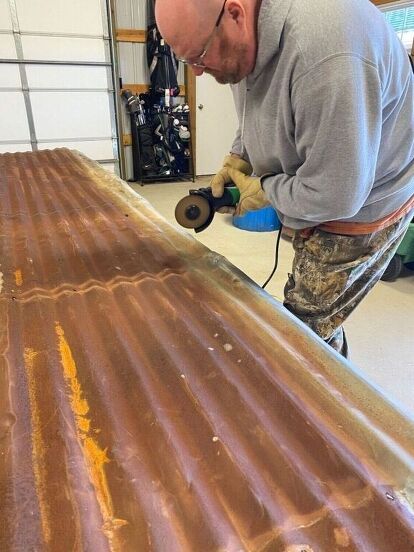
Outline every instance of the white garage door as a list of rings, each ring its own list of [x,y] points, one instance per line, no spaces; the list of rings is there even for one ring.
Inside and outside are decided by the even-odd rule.
[[[63,147],[73,148],[104,164],[106,168],[118,171],[118,144],[110,34],[108,22],[106,0],[0,0],[0,153]]]

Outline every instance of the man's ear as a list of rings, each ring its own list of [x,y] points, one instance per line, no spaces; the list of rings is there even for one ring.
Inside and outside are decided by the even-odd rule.
[[[227,13],[231,16],[232,20],[239,25],[245,25],[246,19],[246,12],[244,6],[241,1],[235,0],[229,0],[226,5],[226,9]]]

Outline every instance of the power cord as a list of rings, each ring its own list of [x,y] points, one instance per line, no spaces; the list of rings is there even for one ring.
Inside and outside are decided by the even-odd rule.
[[[279,229],[276,241],[275,256],[275,263],[272,271],[270,275],[264,284],[262,285],[262,289],[265,289],[273,277],[278,267],[279,257],[279,248],[283,225],[281,225]]]

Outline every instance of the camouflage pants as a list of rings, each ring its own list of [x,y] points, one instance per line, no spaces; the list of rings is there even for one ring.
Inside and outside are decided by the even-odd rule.
[[[410,213],[386,229],[366,235],[349,236],[328,233],[316,228],[309,237],[303,237],[299,231],[294,234],[293,244],[295,255],[292,271],[285,286],[285,307],[300,319],[343,356],[348,356],[348,346],[342,324],[381,277],[395,253],[414,213]]]

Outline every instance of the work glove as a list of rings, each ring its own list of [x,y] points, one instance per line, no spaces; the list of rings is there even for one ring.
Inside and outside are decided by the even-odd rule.
[[[226,176],[236,185],[240,192],[240,199],[235,211],[235,215],[244,215],[247,211],[258,210],[269,205],[270,203],[266,197],[261,185],[261,181],[259,177],[248,176],[237,170],[229,168]]]
[[[246,161],[238,156],[234,154],[230,154],[225,157],[223,162],[223,166],[217,174],[213,178],[210,184],[212,191],[214,197],[222,197],[224,190],[225,185],[231,183],[231,180],[228,175],[227,170],[230,169],[234,169],[246,175],[251,175],[253,170],[249,162]]]

